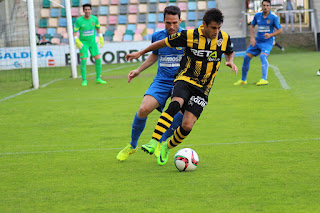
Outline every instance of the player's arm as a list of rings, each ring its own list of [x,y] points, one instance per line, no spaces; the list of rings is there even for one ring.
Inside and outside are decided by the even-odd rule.
[[[224,64],[232,69],[232,70],[235,74],[236,75],[237,75],[238,69],[236,65],[235,65],[233,61],[234,61],[235,52],[230,52],[232,53],[225,53],[226,63]]]
[[[281,28],[277,30],[272,33],[265,33],[264,35],[265,39],[267,39],[274,36],[278,35],[282,33],[282,28]]]
[[[132,79],[136,77],[142,72],[148,68],[155,63],[158,59],[158,55],[157,55],[153,53],[135,70],[130,71],[128,75],[128,83],[130,83]]]
[[[83,44],[80,40],[77,34],[77,33],[80,29],[79,22],[77,18],[75,25],[73,29],[73,36],[75,40],[76,46],[78,49],[82,49],[83,45]]]
[[[251,24],[250,27],[250,43],[252,47],[254,47],[256,43],[254,32],[254,30],[255,26]]]
[[[104,45],[104,41],[103,34],[102,35],[100,25],[97,19],[96,22],[96,26],[97,32],[99,36],[99,42],[101,49]]]
[[[146,48],[140,51],[131,53],[126,55],[125,58],[128,61],[132,61],[133,59],[137,59],[142,55],[148,52],[160,49],[167,46],[166,41],[165,43],[165,39],[163,39],[153,43]]]

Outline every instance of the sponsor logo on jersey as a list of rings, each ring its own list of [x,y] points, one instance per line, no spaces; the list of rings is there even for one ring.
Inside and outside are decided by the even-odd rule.
[[[88,31],[83,31],[82,36],[90,36],[94,35],[94,30],[86,30]]]
[[[162,55],[164,56],[160,56],[159,62],[160,61],[159,65],[163,67],[178,67],[180,66],[180,62],[182,58],[182,55]]]
[[[259,26],[258,28],[258,32],[270,32],[270,26]]]
[[[196,56],[201,57],[206,57],[209,63],[210,62],[219,62],[221,59],[217,57],[217,51],[204,50],[192,49],[192,48],[190,49],[192,53]]]
[[[219,39],[218,41],[217,39],[217,45],[220,47],[222,45],[223,41],[223,39]]]

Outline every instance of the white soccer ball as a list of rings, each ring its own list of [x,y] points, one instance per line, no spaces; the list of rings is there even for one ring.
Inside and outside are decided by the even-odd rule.
[[[196,169],[198,165],[199,161],[199,159],[198,155],[193,149],[189,148],[182,148],[184,149],[180,149],[175,155],[174,158],[174,162],[177,169],[182,172],[185,171],[192,171]]]

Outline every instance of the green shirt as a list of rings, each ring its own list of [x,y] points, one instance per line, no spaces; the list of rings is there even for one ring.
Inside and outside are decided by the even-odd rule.
[[[92,15],[91,14],[90,19],[85,19],[84,16],[82,16],[76,20],[75,25],[73,31],[75,32],[79,31],[80,33],[79,39],[82,41],[95,42],[95,28],[100,28],[100,25],[96,16]]]

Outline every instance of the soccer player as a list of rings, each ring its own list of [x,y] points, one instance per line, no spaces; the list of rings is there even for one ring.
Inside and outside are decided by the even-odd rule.
[[[135,59],[148,52],[165,47],[185,47],[184,53],[182,58],[180,64],[174,83],[171,102],[165,112],[161,114],[152,136],[153,139],[159,141],[164,133],[170,126],[174,116],[181,110],[184,113],[182,123],[174,132],[173,137],[166,143],[162,147],[161,153],[157,159],[158,165],[164,165],[168,160],[170,150],[178,145],[187,137],[196,121],[197,121],[208,101],[208,96],[221,62],[222,54],[225,54],[226,60],[225,65],[231,67],[233,71],[237,74],[237,68],[233,61],[234,57],[233,44],[231,43],[230,36],[225,32],[220,30],[223,22],[223,14],[219,9],[213,8],[206,11],[203,20],[203,25],[196,29],[184,30],[152,44],[143,50],[126,55],[125,58],[129,60]]]
[[[262,0],[262,12],[256,13],[250,27],[250,32],[251,36],[250,41],[250,45],[247,50],[244,59],[242,67],[242,79],[234,83],[234,85],[240,85],[247,84],[247,74],[249,70],[250,64],[251,59],[255,56],[260,55],[262,66],[262,78],[255,84],[258,86],[264,85],[268,85],[269,83],[267,80],[268,68],[269,64],[267,58],[270,53],[272,49],[274,40],[274,36],[281,34],[282,30],[279,19],[276,15],[270,12],[271,8],[270,0]],[[254,36],[254,31],[255,25],[258,25],[258,30],[256,38]],[[274,32],[274,27],[276,29]]]
[[[171,94],[175,74],[180,65],[180,61],[183,53],[183,48],[173,48],[165,47],[158,50],[154,50],[144,63],[136,69],[129,72],[128,77],[129,84],[133,78],[137,77],[140,73],[158,61],[158,68],[156,77],[145,94],[139,109],[136,113],[132,124],[131,141],[125,148],[118,153],[117,158],[118,160],[123,161],[127,159],[129,155],[133,154],[137,149],[138,140],[145,127],[147,117],[152,111],[156,109],[161,112],[162,112],[167,100]],[[165,29],[154,33],[152,36],[152,43],[162,39],[168,36],[182,31],[182,28],[178,27],[181,22],[181,12],[179,8],[175,6],[167,6],[164,11],[164,17]],[[177,113],[171,127],[164,135],[160,141],[155,140],[151,140],[148,144],[142,145],[142,150],[150,154],[154,153],[157,158],[161,150],[161,142],[164,141],[173,134],[173,132],[181,123],[183,114]]]
[[[92,15],[92,8],[91,4],[84,4],[83,7],[84,16],[82,16],[76,20],[75,25],[73,30],[73,34],[75,39],[76,47],[80,49],[81,68],[82,82],[82,86],[87,86],[86,73],[86,66],[88,55],[88,49],[90,52],[91,56],[93,56],[95,60],[96,80],[96,84],[106,84],[106,81],[101,79],[101,61],[99,49],[97,44],[95,40],[95,30],[96,28],[99,35],[99,43],[102,48],[104,44],[104,39],[102,34],[100,30],[100,25],[96,16]],[[80,33],[80,37],[77,36],[77,31],[81,32]]]

